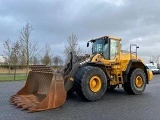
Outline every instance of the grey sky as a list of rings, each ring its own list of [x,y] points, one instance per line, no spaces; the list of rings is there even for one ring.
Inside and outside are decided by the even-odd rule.
[[[45,44],[49,44],[52,49],[54,55],[63,55],[64,47],[65,42],[66,43],[67,39],[72,33],[77,34],[79,43],[81,48],[85,50],[87,49],[86,44],[88,40],[106,35],[111,35],[116,36],[122,38],[122,44],[123,49],[129,49],[129,44],[134,43],[140,46],[138,52],[139,56],[145,59],[145,61],[149,60],[150,56],[159,54],[160,50],[159,48],[160,44],[160,1],[158,0],[107,0],[0,0],[0,41],[1,55],[3,48],[3,42],[8,38],[13,41],[18,39],[19,33],[23,26],[28,22],[32,25],[34,30],[32,31],[31,38],[32,41],[36,41],[40,47],[45,46]]]

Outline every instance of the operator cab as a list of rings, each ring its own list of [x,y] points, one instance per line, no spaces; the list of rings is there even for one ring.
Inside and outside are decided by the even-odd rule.
[[[87,47],[89,46],[89,42],[93,43],[92,44],[92,54],[102,54],[106,60],[111,60],[115,58],[117,54],[120,54],[117,52],[121,50],[119,50],[120,48],[120,40],[122,39],[118,38],[109,36],[105,36],[103,37],[91,40],[87,43]]]

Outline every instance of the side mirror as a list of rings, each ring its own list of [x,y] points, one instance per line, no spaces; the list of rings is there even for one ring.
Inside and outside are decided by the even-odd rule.
[[[89,42],[87,42],[87,47],[89,47]]]
[[[108,44],[108,40],[109,39],[105,40],[105,44]]]

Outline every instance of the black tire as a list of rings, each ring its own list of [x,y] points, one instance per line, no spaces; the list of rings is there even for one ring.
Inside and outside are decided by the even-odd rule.
[[[124,83],[124,91],[129,94],[142,94],[145,89],[146,85],[146,76],[143,70],[139,68],[134,68],[136,69],[131,69],[128,76],[128,81]]]
[[[75,88],[73,86],[67,93],[67,95],[71,95],[75,92]]]
[[[107,82],[106,77],[104,73],[100,68],[91,66],[87,66],[80,68],[80,69],[76,75],[75,80],[75,90],[78,96],[85,100],[91,101],[95,101],[101,99],[101,97],[105,94],[107,87]],[[92,87],[91,81],[95,79],[95,82],[97,77],[99,81],[97,82],[96,83],[98,87],[97,88],[99,89],[93,88]],[[100,81],[100,86],[99,84]]]

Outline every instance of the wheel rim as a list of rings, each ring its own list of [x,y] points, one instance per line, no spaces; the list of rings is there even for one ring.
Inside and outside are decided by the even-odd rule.
[[[135,83],[138,88],[142,87],[143,83],[143,78],[141,76],[137,76],[136,79]]]
[[[89,82],[89,86],[91,90],[91,91],[96,92],[100,90],[102,85],[101,79],[97,76],[93,76],[90,80]]]

